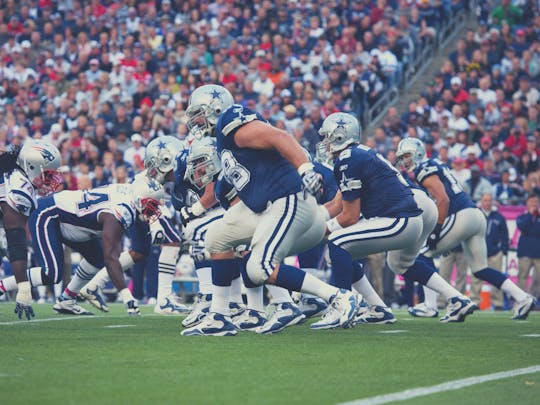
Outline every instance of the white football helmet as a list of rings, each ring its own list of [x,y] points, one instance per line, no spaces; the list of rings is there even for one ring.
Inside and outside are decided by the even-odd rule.
[[[174,169],[175,160],[178,155],[184,148],[184,144],[177,138],[173,136],[160,136],[149,143],[146,149],[144,163],[149,178],[155,180],[161,184],[165,183],[165,176]]]
[[[194,140],[191,146],[186,162],[187,164],[185,177],[195,186],[199,189],[203,188],[214,180],[215,176],[221,171],[221,163],[216,146],[216,142],[214,138],[207,137]]]
[[[62,184],[63,180],[61,174],[57,171],[61,164],[61,155],[59,151],[53,144],[41,140],[27,139],[22,147],[17,158],[17,165],[23,170],[27,177],[36,189],[39,195],[43,196],[48,195],[56,191]]]
[[[199,87],[191,94],[186,112],[188,119],[187,125],[190,132],[197,138],[201,138],[207,136],[213,136],[215,126],[221,113],[234,104],[234,100],[232,94],[225,88],[218,85],[210,84]]]
[[[141,219],[147,222],[152,223],[160,217],[162,213],[160,207],[163,204],[165,196],[165,191],[162,185],[155,180],[143,177],[134,180],[131,184],[131,191],[134,205],[138,212]]]
[[[416,138],[405,138],[399,142],[396,153],[397,159],[398,157],[397,165],[401,165],[411,172],[417,165],[425,159],[426,152],[424,143],[420,140]]]
[[[318,145],[317,148],[324,148],[329,154],[333,156],[345,149],[349,145],[360,142],[361,134],[360,126],[358,120],[352,115],[347,113],[338,112],[329,115],[324,121],[319,131],[319,135],[324,138],[321,142],[322,145]]]

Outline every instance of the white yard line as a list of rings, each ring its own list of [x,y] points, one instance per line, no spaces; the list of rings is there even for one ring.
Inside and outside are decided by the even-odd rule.
[[[5,322],[0,322],[0,326],[6,326],[26,324],[39,323],[57,321],[62,321],[80,319],[101,319],[105,318],[112,319],[117,319],[121,318],[126,319],[135,319],[137,318],[132,318],[126,314],[127,315],[83,315],[75,316],[67,315],[58,317],[50,318],[43,318],[28,320],[20,320]],[[142,317],[153,317],[159,314],[150,313],[148,314],[143,314]]]
[[[130,327],[134,327],[137,325],[131,324],[121,324],[117,325],[108,325],[103,327],[106,328],[112,328],[110,329],[117,328],[123,328]]]
[[[386,331],[379,331],[379,333],[384,334],[392,334],[405,333],[409,331],[407,330],[390,330]]]
[[[530,366],[531,367],[517,369],[479,376],[471,377],[463,379],[450,381],[429,387],[425,387],[410,389],[390,394],[381,395],[352,401],[339,404],[342,405],[378,405],[396,401],[402,401],[442,392],[456,390],[481,383],[509,378],[527,374],[532,374],[540,372],[540,365]]]

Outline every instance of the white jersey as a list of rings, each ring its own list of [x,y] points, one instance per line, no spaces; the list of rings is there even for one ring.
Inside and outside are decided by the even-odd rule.
[[[17,169],[8,174],[0,174],[0,202],[5,202],[14,210],[24,216],[28,217],[37,206],[37,193],[33,185],[23,172]]]
[[[102,225],[99,221],[99,215],[104,212],[110,213],[127,229],[135,222],[137,213],[133,200],[130,184],[113,184],[89,190],[63,191],[54,195],[56,208],[55,212],[59,215],[60,226],[62,235],[65,239],[76,242],[80,242],[101,236],[102,230]]]

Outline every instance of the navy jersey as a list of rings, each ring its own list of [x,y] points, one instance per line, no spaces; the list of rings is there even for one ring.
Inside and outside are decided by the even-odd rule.
[[[368,219],[374,217],[388,217],[392,218],[403,217],[412,217],[420,215],[422,212],[418,207],[413,197],[413,193],[402,175],[381,155],[375,151],[363,145],[358,145],[344,150],[335,162],[334,171],[335,178],[339,186],[344,201],[352,201],[361,198],[361,214]]]
[[[414,173],[417,182],[421,185],[426,178],[432,175],[437,175],[444,186],[449,199],[449,206],[448,215],[453,214],[465,208],[474,208],[475,205],[471,199],[463,190],[446,165],[437,159],[429,159],[422,162],[415,168]]]
[[[316,161],[312,163],[314,164],[315,171],[322,175],[323,181],[323,194],[319,197],[317,202],[320,204],[324,204],[334,199],[335,196],[339,188],[334,177],[332,169],[321,163]]]
[[[222,174],[220,174],[214,185],[214,192],[216,199],[225,210],[230,209],[230,203],[237,195],[237,193],[233,186],[226,180]]]
[[[221,159],[222,169],[227,181],[235,187],[241,200],[252,210],[258,213],[267,209],[268,203],[297,192],[301,191],[301,179],[296,170],[277,150],[260,150],[238,147],[235,142],[235,133],[242,126],[254,120],[260,120],[266,122],[260,115],[240,105],[235,104],[227,109],[220,117],[216,125],[217,149]]]
[[[204,188],[199,190],[188,181],[185,178],[187,163],[188,149],[185,149],[177,156],[174,171],[174,187],[171,194],[171,203],[176,210],[180,210],[185,206],[189,207],[196,203],[204,192]]]

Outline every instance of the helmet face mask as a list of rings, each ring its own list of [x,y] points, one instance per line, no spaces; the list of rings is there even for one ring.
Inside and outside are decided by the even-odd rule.
[[[230,92],[225,88],[221,86],[211,84],[198,87],[192,94],[189,100],[189,104],[186,110],[188,121],[187,125],[190,132],[196,139],[214,135],[214,129],[221,114],[229,107],[234,104],[234,100]]]
[[[211,138],[203,138],[192,143],[190,151],[187,158],[186,179],[199,189],[203,189],[207,185],[213,181],[215,177],[221,170],[221,164],[215,144],[215,140]]]
[[[147,177],[163,184],[168,173],[174,169],[175,161],[176,157],[183,148],[182,142],[178,139],[172,136],[162,136],[155,139],[148,144],[145,155],[144,164],[147,171]]]
[[[396,153],[397,159],[396,165],[400,165],[409,171],[413,171],[416,167],[425,157],[425,147],[422,141],[416,138],[405,138],[399,142],[398,147]]]
[[[58,171],[61,161],[61,155],[57,148],[53,145],[45,141],[30,139],[26,141],[21,149],[17,158],[17,164],[24,172],[35,188],[38,194],[42,196],[48,195],[58,190],[63,182],[62,176]]]
[[[327,153],[333,157],[335,157],[348,146],[360,142],[361,129],[357,119],[353,115],[345,113],[338,112],[329,115],[324,121],[319,131],[319,135],[324,138],[321,143],[326,146]],[[321,144],[321,150],[323,147]]]
[[[132,184],[132,194],[134,197],[134,204],[140,218],[145,222],[152,223],[159,219],[162,213],[160,207],[163,202],[164,195],[165,195],[163,187],[157,181],[143,177],[143,178],[135,180]]]

